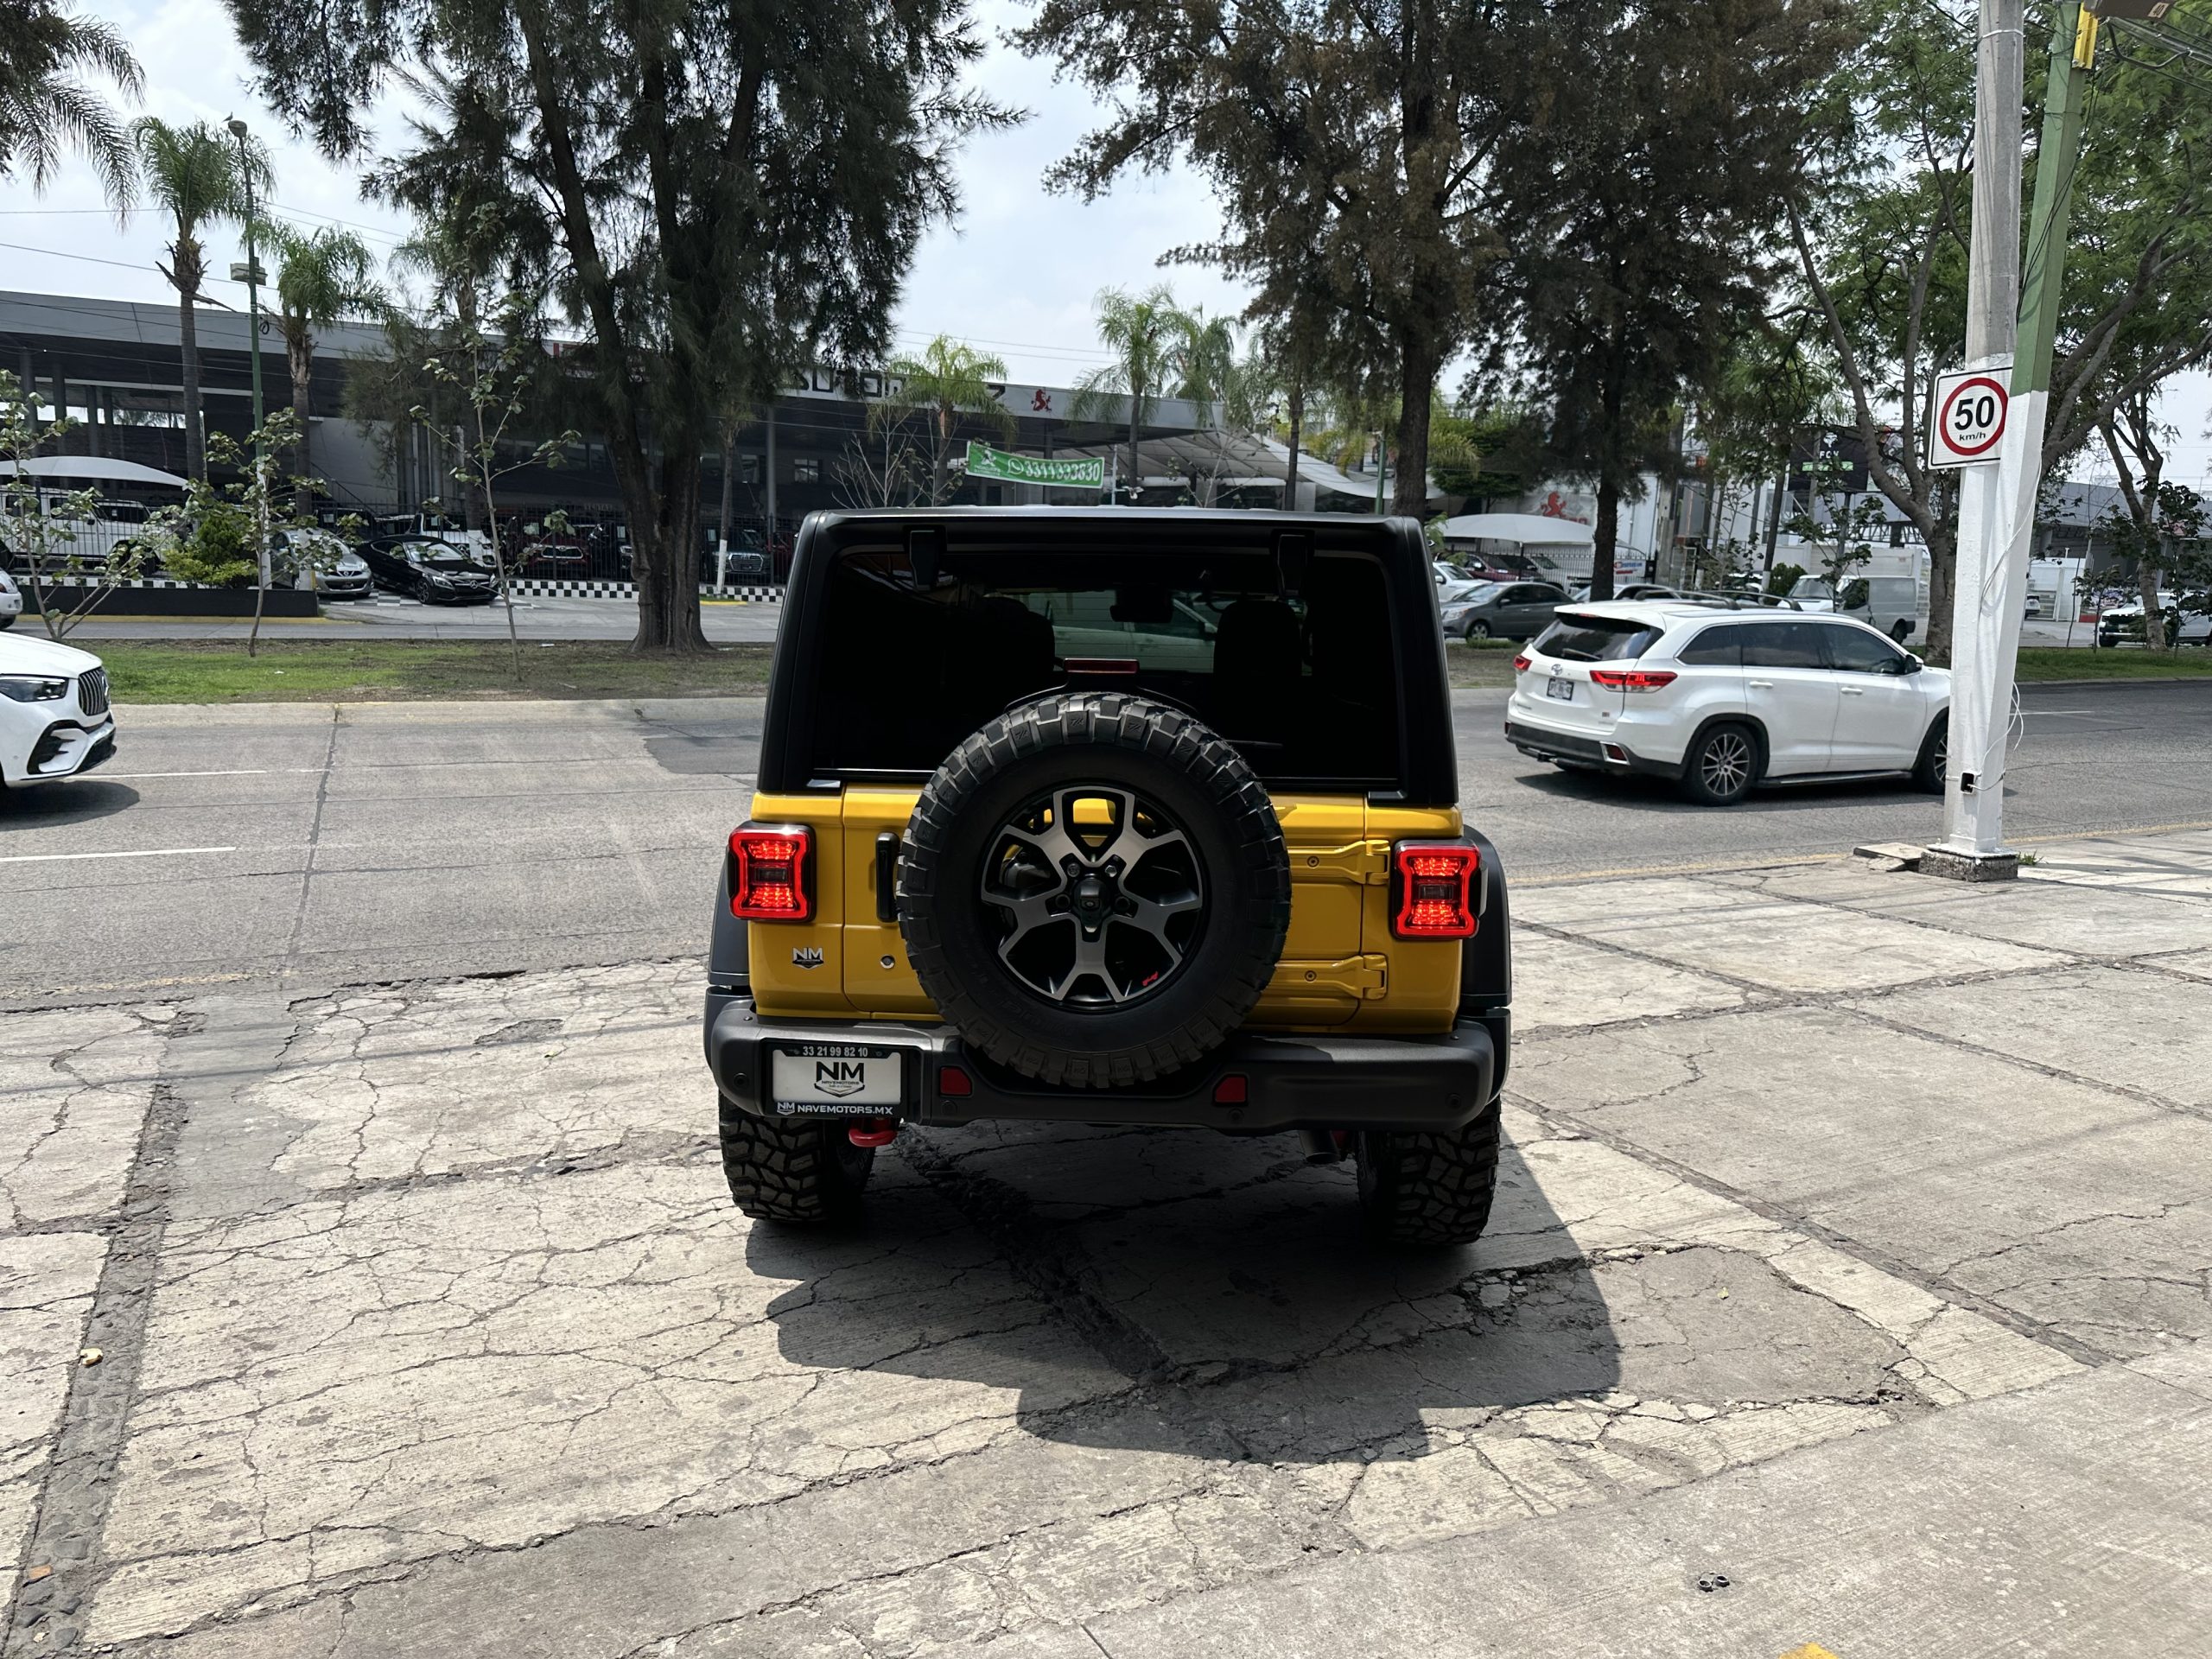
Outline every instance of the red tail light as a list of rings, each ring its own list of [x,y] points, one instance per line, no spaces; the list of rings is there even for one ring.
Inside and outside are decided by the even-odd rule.
[[[1475,934],[1478,925],[1474,884],[1479,876],[1479,855],[1475,847],[1459,842],[1408,842],[1398,843],[1395,849],[1393,932],[1401,938],[1466,938]]]
[[[1673,683],[1678,677],[1675,672],[1667,671],[1627,671],[1593,669],[1589,671],[1592,681],[1603,687],[1632,692],[1656,691]]]
[[[1525,671],[1531,664],[1531,658],[1524,652],[1516,655],[1512,665],[1516,672]]]
[[[741,919],[768,921],[804,921],[811,914],[808,882],[811,832],[804,825],[746,826],[734,830],[729,839],[731,913]]]

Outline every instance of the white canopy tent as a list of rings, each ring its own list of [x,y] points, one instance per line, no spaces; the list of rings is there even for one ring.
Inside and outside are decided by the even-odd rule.
[[[1441,531],[1446,542],[1489,540],[1510,542],[1522,545],[1562,545],[1588,546],[1595,543],[1592,525],[1569,519],[1541,514],[1491,512],[1453,517],[1445,520]]]
[[[1139,463],[1147,488],[1188,487],[1195,475],[1217,489],[1283,489],[1288,455],[1287,445],[1268,436],[1205,429],[1196,433],[1143,438],[1139,443]],[[1300,493],[1342,496],[1354,502],[1372,503],[1377,488],[1374,474],[1347,474],[1302,449],[1298,461]],[[1086,456],[1104,456],[1111,471],[1128,465],[1127,442],[1105,442],[1080,444],[1055,444],[1052,454],[1057,459]],[[1055,490],[1046,499],[1072,499],[1071,493]],[[1432,482],[1429,494],[1432,500],[1440,494]]]
[[[188,480],[142,464],[115,458],[74,455],[34,457],[22,463],[20,471],[40,480],[100,484],[122,484],[183,490],[188,487]],[[18,470],[17,463],[0,461],[0,475],[14,475]]]

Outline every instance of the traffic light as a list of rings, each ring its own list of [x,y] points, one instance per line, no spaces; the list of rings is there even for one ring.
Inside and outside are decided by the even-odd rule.
[[[2084,10],[2101,19],[2119,19],[2139,21],[2158,21],[2169,10],[2172,0],[2084,0]]]

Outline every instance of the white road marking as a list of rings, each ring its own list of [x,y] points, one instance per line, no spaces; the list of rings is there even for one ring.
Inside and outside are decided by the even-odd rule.
[[[238,850],[233,846],[177,849],[0,856],[0,864],[36,861],[53,861],[226,854]]]

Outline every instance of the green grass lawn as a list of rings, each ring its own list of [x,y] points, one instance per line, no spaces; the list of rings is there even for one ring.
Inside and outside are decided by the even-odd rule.
[[[726,645],[695,658],[635,658],[625,644],[596,641],[524,645],[519,682],[505,641],[333,641],[282,639],[265,643],[251,659],[238,641],[86,641],[106,662],[116,700],[134,703],[654,697],[764,693],[773,646],[766,643]],[[2034,648],[2019,652],[2020,681],[2212,677],[2212,651],[2191,648],[2177,652]],[[1455,639],[1446,646],[1452,685],[1500,688],[1512,683],[1516,643],[1488,640],[1476,646]]]
[[[519,681],[507,641],[266,641],[251,659],[238,640],[149,641],[102,639],[84,642],[105,661],[116,701],[129,703],[207,703],[244,702],[609,698],[760,694],[766,688],[772,645],[748,643],[721,646],[697,658],[639,658],[618,642],[524,643]]]
[[[2212,651],[2199,647],[2152,652],[2141,646],[2095,649],[2026,648],[2019,651],[2017,677],[2020,682],[2071,680],[2212,677]]]

